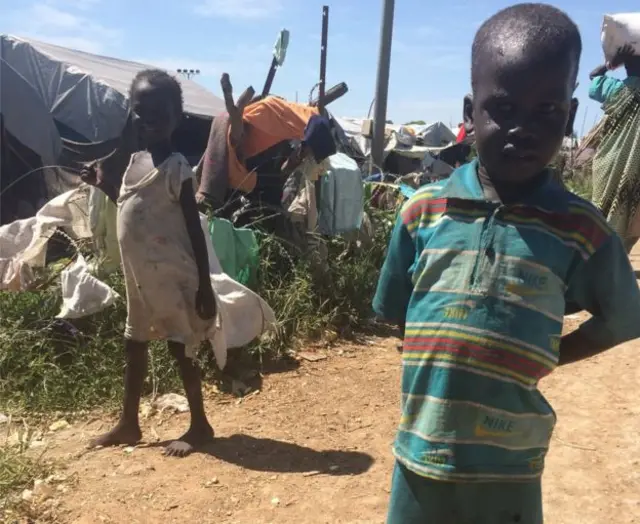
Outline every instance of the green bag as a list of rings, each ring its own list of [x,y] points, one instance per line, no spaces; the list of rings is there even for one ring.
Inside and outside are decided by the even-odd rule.
[[[253,230],[246,228],[235,228],[229,220],[214,217],[209,219],[209,231],[214,249],[224,272],[238,282],[248,287],[252,287],[256,284],[259,261],[259,247],[256,236]]]

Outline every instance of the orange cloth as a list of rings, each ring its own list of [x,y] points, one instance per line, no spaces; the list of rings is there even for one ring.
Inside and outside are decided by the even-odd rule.
[[[311,116],[319,114],[318,109],[306,105],[288,102],[272,95],[245,108],[243,115],[244,124],[249,124],[245,130],[243,148],[244,158],[250,158],[285,140],[302,140],[304,136],[304,131]],[[256,171],[249,172],[243,163],[239,161],[235,148],[231,144],[230,129],[227,140],[229,150],[228,163],[229,187],[248,193],[255,188],[257,180]]]

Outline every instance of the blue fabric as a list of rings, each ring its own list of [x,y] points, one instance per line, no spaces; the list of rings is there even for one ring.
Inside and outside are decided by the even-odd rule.
[[[329,158],[329,168],[326,174],[321,177],[321,182],[318,209],[319,207],[318,225],[320,232],[324,235],[333,236],[359,230],[362,222],[364,207],[364,186],[361,173],[355,161],[343,153],[339,153]]]
[[[624,85],[624,81],[609,76],[603,75],[594,78],[591,82],[589,89],[589,94],[590,98],[602,104],[606,103],[616,94],[620,91]]]
[[[539,380],[557,368],[566,302],[591,312],[594,318],[581,327],[586,336],[608,347],[640,336],[640,291],[623,245],[594,206],[546,178],[518,204],[508,205],[486,201],[477,174],[477,161],[456,170],[447,181],[423,187],[403,206],[393,232],[373,304],[376,314],[396,322],[406,319],[403,353],[402,415],[394,447],[395,457],[414,473],[436,480],[467,482],[532,481],[541,476],[556,418],[552,408],[537,387]]]
[[[331,132],[330,122],[326,117],[319,115],[313,115],[308,122],[304,132],[304,143],[309,146],[314,156],[315,160],[319,163],[336,153],[336,145]]]
[[[394,470],[387,524],[510,524],[514,523],[527,524],[542,524],[543,520],[541,485],[539,480],[527,483],[452,483],[435,481],[416,475],[401,464],[397,463]]]
[[[416,189],[412,187],[405,184],[400,184],[400,191],[403,196],[408,199],[412,197],[416,192]]]
[[[381,173],[376,173],[369,175],[363,180],[366,182],[381,182],[383,178],[383,174]]]

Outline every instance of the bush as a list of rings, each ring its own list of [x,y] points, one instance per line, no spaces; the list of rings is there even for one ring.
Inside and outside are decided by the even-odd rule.
[[[122,378],[124,365],[122,337],[126,315],[124,300],[94,316],[71,322],[54,321],[54,317],[60,311],[61,299],[58,285],[38,292],[0,293],[0,409],[12,411],[72,411],[100,406],[114,406],[120,401],[123,390]],[[325,336],[346,336],[365,327],[371,316],[371,303],[392,223],[393,213],[374,212],[375,236],[369,249],[352,250],[346,240],[334,239],[328,242],[329,256],[328,273],[322,276],[313,273],[308,263],[291,258],[281,241],[272,236],[262,236],[258,292],[275,311],[279,323],[275,335],[248,348],[251,354],[261,360],[281,357],[289,353],[297,341],[321,338]],[[150,353],[150,371],[145,393],[159,394],[182,389],[170,356],[162,344],[153,344]],[[124,287],[121,275],[115,274],[106,282],[124,297]]]

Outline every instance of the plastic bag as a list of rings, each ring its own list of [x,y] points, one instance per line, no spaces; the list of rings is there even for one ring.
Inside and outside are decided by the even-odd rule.
[[[609,61],[613,59],[617,53],[618,49],[626,45],[631,45],[636,54],[640,55],[640,11],[633,13],[625,13],[609,15],[604,15],[601,38],[605,58]]]

